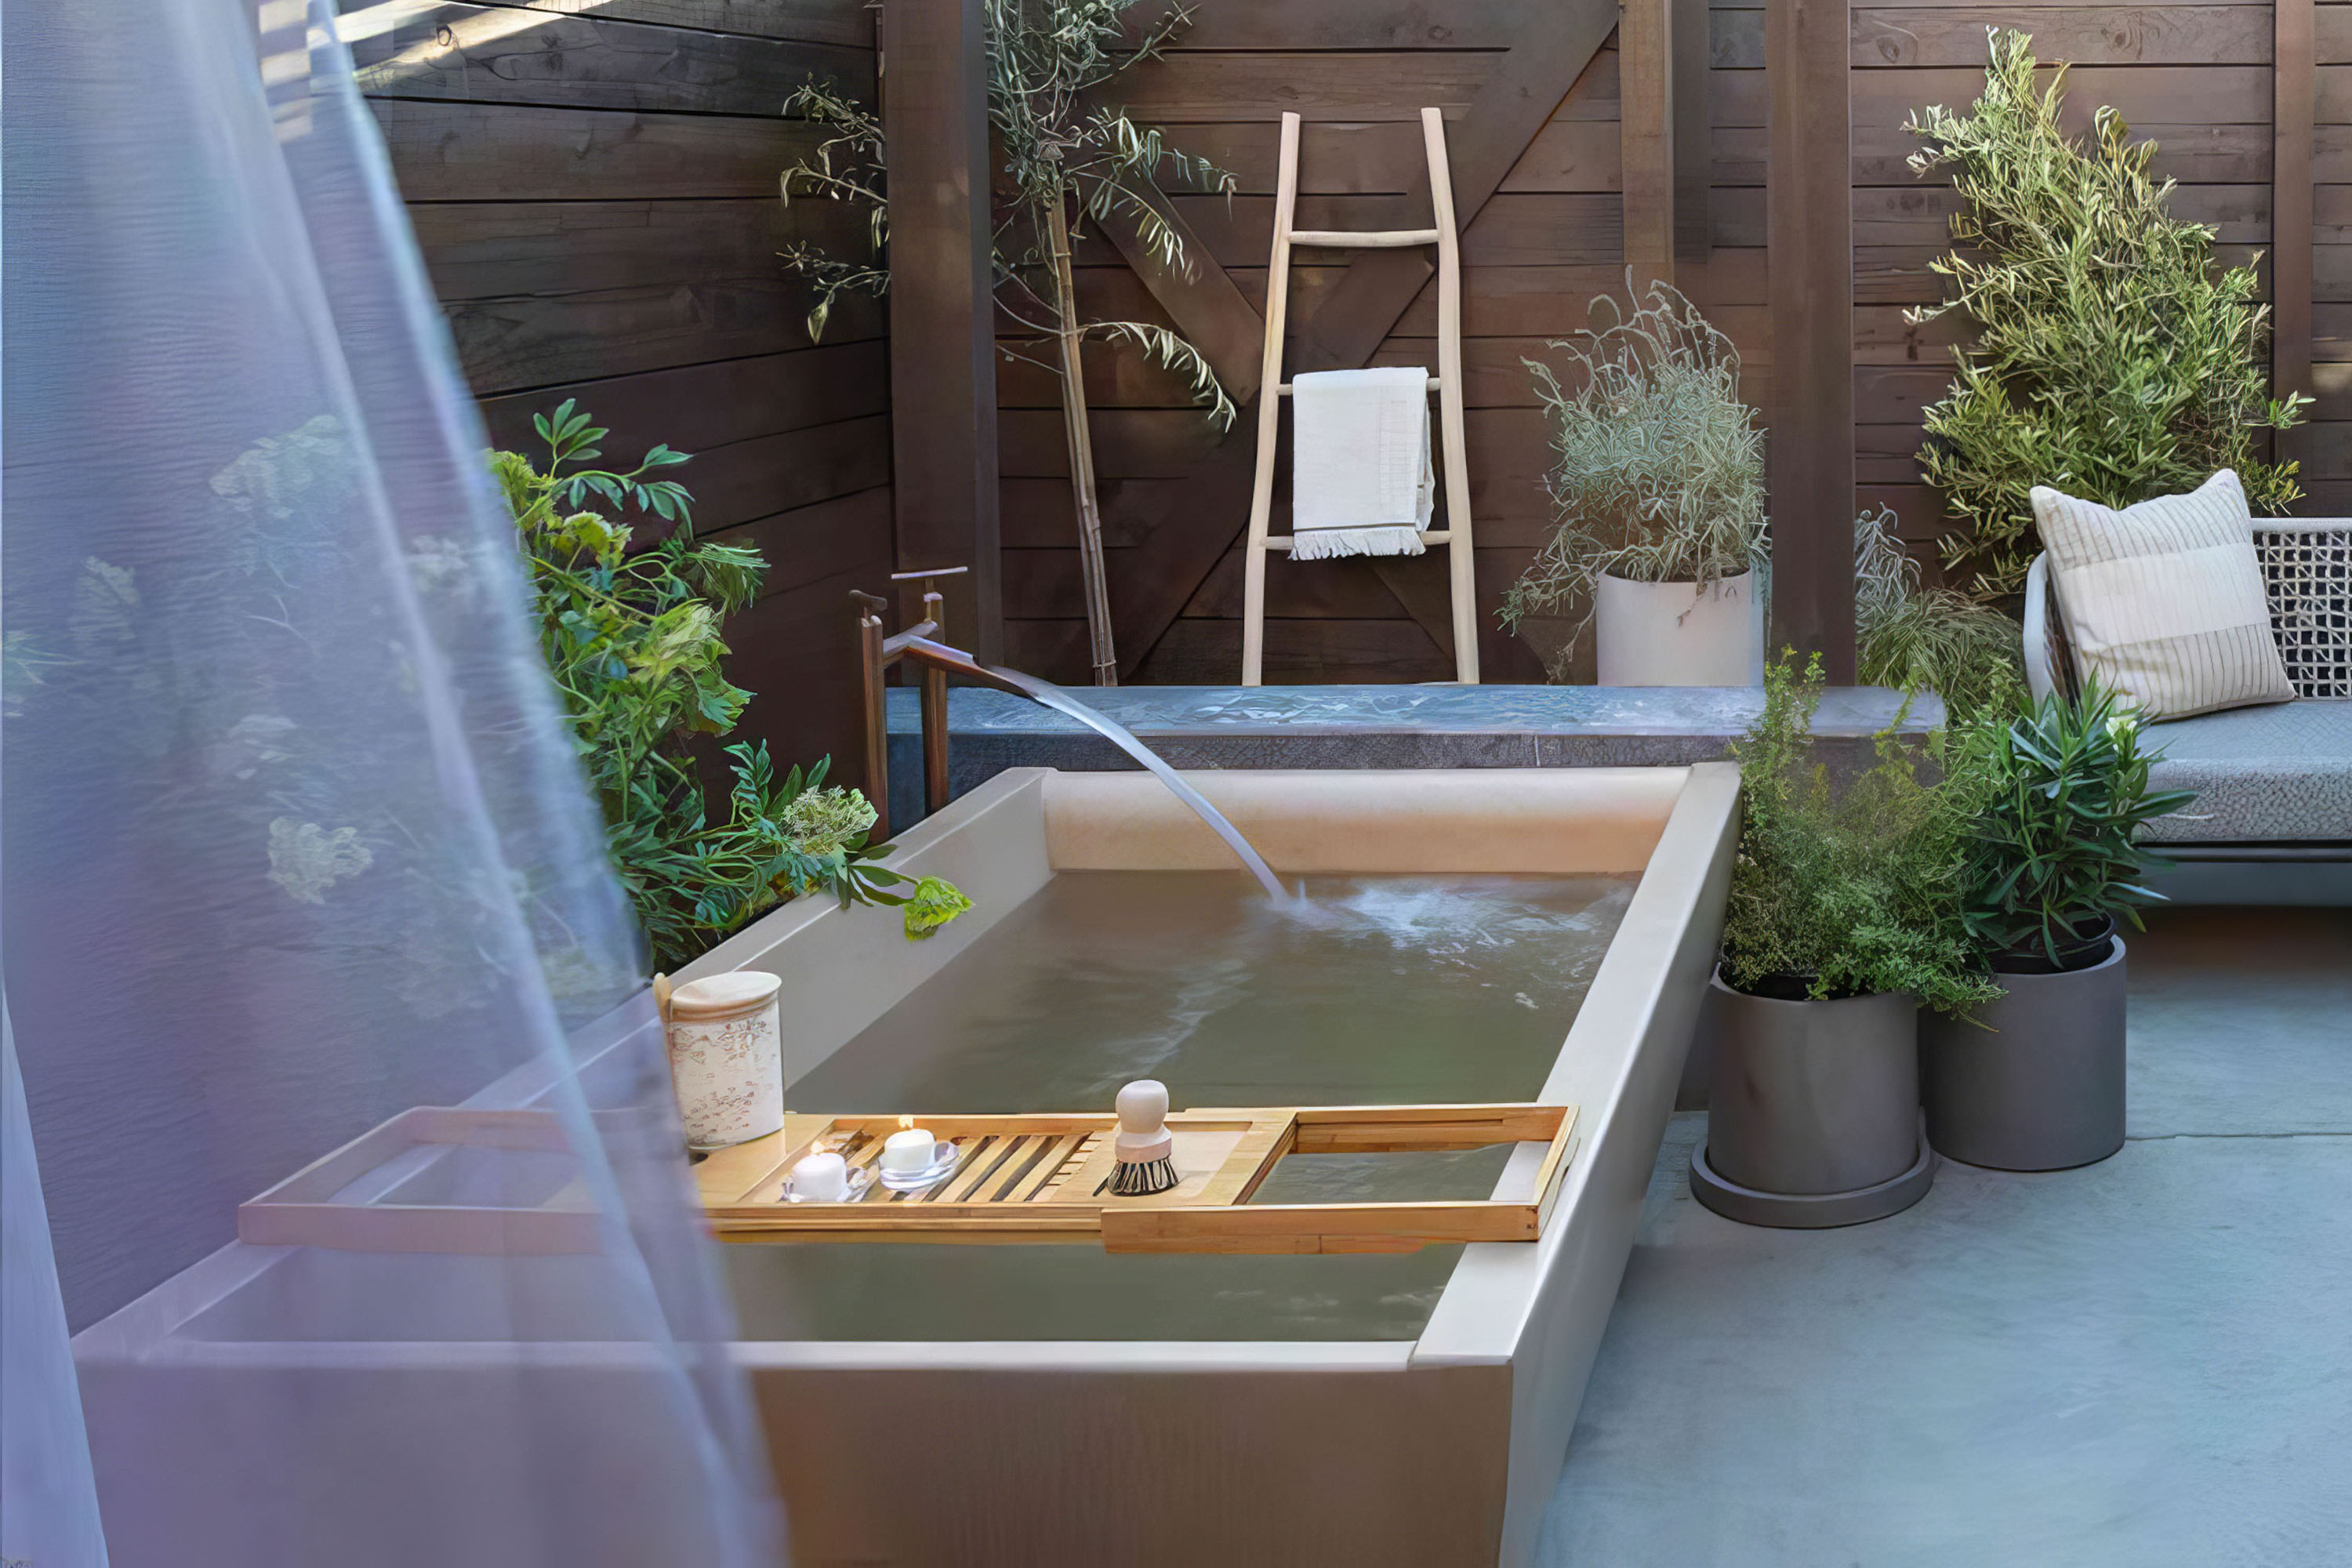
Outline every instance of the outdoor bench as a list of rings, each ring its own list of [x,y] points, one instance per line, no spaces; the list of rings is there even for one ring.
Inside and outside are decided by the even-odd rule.
[[[2352,520],[2255,519],[2252,531],[2269,597],[2273,630],[2296,698],[2290,702],[2235,709],[2153,724],[2147,739],[2162,753],[2150,772],[2152,787],[2193,790],[2199,798],[2184,812],[2151,822],[2146,837],[2176,863],[2158,884],[2183,901],[2249,903],[2352,903]],[[2025,592],[2024,644],[2029,681],[2036,697],[2077,688],[2075,662],[2045,557],[2035,559]]]

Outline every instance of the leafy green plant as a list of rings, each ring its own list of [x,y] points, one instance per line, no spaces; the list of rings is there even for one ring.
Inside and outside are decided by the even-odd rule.
[[[1943,542],[1947,561],[1971,573],[1974,595],[1989,600],[2019,594],[2038,543],[2028,492],[2038,483],[2116,507],[2193,489],[2223,466],[2238,470],[2256,515],[2285,513],[2300,497],[2295,465],[2258,460],[2257,432],[2292,427],[2306,397],[2270,398],[2266,351],[2270,324],[2254,265],[2219,268],[2212,257],[2213,227],[2177,218],[2167,208],[2174,183],[2151,177],[2152,142],[2130,143],[2126,125],[2112,108],[2100,107],[2087,144],[2066,136],[2059,122],[2066,68],[2038,91],[2031,37],[1993,28],[1984,92],[1967,116],[1931,106],[1906,125],[1929,144],[1909,159],[1918,174],[1948,173],[1964,206],[1950,223],[1956,248],[1930,265],[1953,285],[1952,299],[1906,313],[1914,324],[1958,314],[1974,323],[1975,343],[1956,349],[1958,374],[1948,395],[1927,409],[1921,468],[1959,524]]]
[[[1842,784],[1813,758],[1811,722],[1823,687],[1819,656],[1799,671],[1790,650],[1767,667],[1763,712],[1734,751],[1742,767],[1742,829],[1727,911],[1723,966],[1726,982],[1739,990],[1778,994],[1776,984],[1795,984],[1812,1000],[1886,992],[1906,992],[1940,1011],[1957,1013],[1997,993],[1979,972],[1961,914],[1959,843],[1980,794],[1973,775],[1948,773],[1933,783],[1922,778],[1922,763],[1942,761],[1942,742],[1930,742],[1926,756],[1896,735],[1902,718],[1876,737],[1874,763]]]
[[[1533,563],[1506,594],[1499,617],[1514,632],[1528,618],[1556,615],[1580,600],[1589,607],[1592,584],[1602,573],[1643,582],[1689,582],[1702,585],[1768,564],[1762,431],[1739,395],[1739,357],[1731,342],[1675,289],[1660,282],[1627,306],[1610,294],[1593,300],[1587,331],[1549,346],[1564,354],[1563,369],[1525,359],[1553,426],[1555,462],[1547,482],[1560,521]]]
[[[780,254],[788,270],[809,281],[813,298],[805,321],[812,340],[821,340],[835,304],[845,294],[886,294],[889,277],[884,259],[888,230],[883,126],[879,119],[827,83],[813,79],[795,91],[783,106],[784,115],[826,127],[829,133],[780,176],[781,199],[788,208],[796,195],[841,203],[866,211],[868,227],[866,254],[855,258],[836,257],[805,241],[794,240]]]
[[[766,564],[755,552],[693,538],[688,491],[663,473],[688,458],[659,445],[627,472],[590,467],[606,433],[570,400],[532,422],[549,454],[543,470],[518,453],[492,452],[489,465],[514,518],[534,588],[541,642],[579,753],[604,813],[611,857],[662,966],[673,968],[781,900],[824,889],[843,901],[907,906],[908,934],[928,936],[961,896],[927,878],[912,895],[891,890],[912,879],[875,863],[888,849],[866,841],[877,813],[858,792],[824,784],[827,761],[776,777],[763,744],[727,747],[732,778],[724,820],[711,822],[688,736],[731,732],[751,694],[725,679],[720,622],[753,601]],[[640,549],[631,529],[591,507],[646,511],[674,527]]]
[[[1205,356],[1183,334],[1155,320],[1091,320],[1079,310],[1072,253],[1086,223],[1122,218],[1160,267],[1189,273],[1194,265],[1181,235],[1166,216],[1163,183],[1233,195],[1236,180],[1205,159],[1189,155],[1101,100],[1112,79],[1157,56],[1190,21],[1190,10],[1175,5],[1149,25],[1130,24],[1143,0],[984,0],[987,108],[999,169],[992,253],[996,301],[1013,329],[998,339],[1003,354],[1050,373],[1060,384],[1095,679],[1115,685],[1117,668],[1085,388],[1083,350],[1087,343],[1125,344],[1181,380],[1219,428],[1230,427],[1237,412]],[[885,292],[889,275],[877,257],[887,229],[885,131],[879,120],[824,83],[812,82],[788,101],[786,111],[833,128],[833,134],[782,176],[785,201],[798,193],[850,202],[870,212],[873,258],[836,258],[803,243],[783,253],[788,267],[809,279],[816,291],[809,320],[814,336],[845,291]]]
[[[986,0],[985,16],[989,117],[1009,199],[997,216],[994,258],[1001,303],[1035,334],[1032,343],[1005,343],[1005,352],[1060,375],[1065,365],[1040,352],[1068,332],[1096,340],[1126,342],[1183,379],[1221,427],[1229,426],[1237,413],[1204,357],[1180,333],[1152,321],[1082,321],[1066,277],[1068,239],[1082,237],[1069,212],[1100,222],[1118,213],[1129,218],[1147,250],[1164,267],[1189,271],[1193,264],[1181,236],[1163,216],[1163,181],[1232,196],[1237,187],[1234,175],[1167,142],[1160,132],[1097,101],[1099,88],[1159,54],[1192,20],[1190,9],[1175,5],[1149,26],[1131,30],[1129,17],[1145,0]],[[835,300],[845,292],[887,293],[889,273],[880,258],[888,234],[886,131],[880,119],[830,83],[812,79],[785,101],[784,114],[826,127],[830,133],[780,176],[783,201],[802,196],[845,202],[867,212],[871,254],[850,261],[801,242],[782,252],[788,268],[817,285],[810,331],[819,336]],[[1059,210],[1067,231],[1057,252],[1052,214]]]
[[[2141,749],[2142,731],[2136,717],[2109,691],[2092,687],[2077,700],[2055,693],[2015,717],[2012,710],[1985,716],[1966,744],[1988,786],[1965,843],[1963,915],[1971,942],[1987,953],[2039,950],[2055,965],[2063,945],[2115,918],[2138,928],[2140,909],[2164,900],[2138,880],[2155,858],[2137,839],[2146,822],[2183,809],[2194,800],[2193,792],[2149,790],[2150,755]]]
[[[1941,697],[1955,721],[1991,706],[2012,704],[2023,685],[2020,626],[2005,614],[1949,589],[1922,587],[1920,565],[1906,553],[1894,533],[1895,517],[1890,509],[1860,516],[1855,522],[1855,603],[1858,674],[1862,681],[1910,692],[1930,689]]]

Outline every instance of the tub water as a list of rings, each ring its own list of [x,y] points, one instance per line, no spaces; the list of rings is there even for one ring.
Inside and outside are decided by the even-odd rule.
[[[1308,877],[1300,902],[1276,904],[1238,872],[1077,871],[1056,876],[938,973],[788,1089],[795,1110],[972,1113],[1104,1110],[1124,1082],[1149,1076],[1166,1082],[1176,1108],[1522,1100],[1537,1098],[1638,879],[1633,875]],[[1112,1256],[1095,1246],[960,1247],[860,1245],[734,1246],[726,1258],[743,1331],[751,1339],[901,1340],[1411,1340],[1423,1328],[1461,1249],[1347,1258]],[[1511,1152],[1497,1147],[1457,1152],[1291,1156],[1256,1194],[1266,1202],[1486,1198]]]

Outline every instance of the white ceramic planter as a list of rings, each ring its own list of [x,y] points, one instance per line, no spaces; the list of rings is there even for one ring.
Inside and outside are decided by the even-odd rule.
[[[1690,582],[1642,583],[1602,574],[1595,583],[1597,680],[1601,686],[1672,686],[1738,687],[1761,685],[1763,667],[1763,627],[1753,572],[1717,580],[1702,590]]]
[[[730,1146],[781,1131],[784,1115],[779,995],[782,981],[772,973],[738,970],[678,984],[670,998],[667,1038],[674,1083],[689,1145],[698,1151]]]

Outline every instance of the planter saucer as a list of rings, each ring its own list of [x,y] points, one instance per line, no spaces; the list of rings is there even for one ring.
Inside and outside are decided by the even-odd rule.
[[[1937,1157],[1927,1142],[1923,1121],[1916,1160],[1909,1169],[1887,1181],[1866,1187],[1832,1194],[1793,1194],[1760,1191],[1735,1184],[1711,1169],[1704,1142],[1692,1149],[1689,1173],[1692,1195],[1711,1211],[1741,1224],[1779,1228],[1832,1228],[1868,1222],[1891,1215],[1916,1204],[1931,1187]]]

